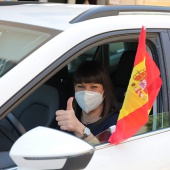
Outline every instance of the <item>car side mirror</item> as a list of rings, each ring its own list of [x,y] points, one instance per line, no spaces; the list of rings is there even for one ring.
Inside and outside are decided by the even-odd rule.
[[[93,155],[94,151],[94,147],[85,141],[65,132],[45,127],[36,127],[23,135],[15,142],[10,151],[10,156],[12,159],[20,169],[76,169],[82,169],[86,167],[91,159]]]

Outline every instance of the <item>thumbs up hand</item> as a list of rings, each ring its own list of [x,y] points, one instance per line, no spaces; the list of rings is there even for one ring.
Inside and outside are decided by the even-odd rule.
[[[73,110],[73,97],[70,97],[67,102],[67,110]]]
[[[76,134],[76,136],[80,137],[82,134],[82,130],[85,126],[78,120],[73,109],[73,105],[72,107],[73,101],[73,97],[70,97],[67,102],[67,109],[65,110],[60,110],[56,111],[56,121],[58,121],[58,125],[59,125],[61,130],[64,130],[71,131]],[[81,128],[81,132],[80,134],[80,130]]]

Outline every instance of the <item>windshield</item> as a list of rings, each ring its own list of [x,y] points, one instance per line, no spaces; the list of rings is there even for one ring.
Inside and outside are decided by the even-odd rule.
[[[48,40],[52,38],[56,33],[54,35],[54,31],[53,31],[46,29],[39,28],[31,26],[26,26],[22,24],[14,24],[16,23],[11,24],[7,24],[3,22],[0,22],[0,77],[1,77],[15,66],[25,58],[32,52],[43,44]]]

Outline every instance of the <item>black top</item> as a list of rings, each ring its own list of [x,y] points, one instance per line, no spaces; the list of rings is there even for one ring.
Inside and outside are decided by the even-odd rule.
[[[102,132],[106,130],[110,127],[114,125],[116,125],[119,113],[118,111],[113,111],[104,118],[102,118],[96,122],[89,124],[84,124],[84,126],[88,127],[91,131],[94,136],[95,136]],[[78,117],[78,118],[80,122],[80,117]],[[81,115],[80,113],[79,115]]]
[[[114,125],[116,125],[119,113],[118,112],[114,113],[112,112],[107,118],[98,123],[98,121],[94,123],[87,125],[85,126],[88,127],[91,131],[94,136],[95,136],[104,131],[110,127]],[[97,127],[94,127],[95,126]]]

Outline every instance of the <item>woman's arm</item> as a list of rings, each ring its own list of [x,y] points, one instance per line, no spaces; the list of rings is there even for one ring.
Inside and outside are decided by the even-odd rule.
[[[70,97],[68,100],[67,105],[67,109],[65,110],[60,110],[56,111],[56,121],[58,121],[58,125],[59,125],[61,130],[65,130],[73,132],[77,137],[82,138],[84,134],[85,127],[77,118],[73,109],[72,105],[73,101],[73,97]],[[90,135],[89,135],[85,138],[83,139],[87,141],[88,141],[92,139],[93,137],[94,139],[94,135],[91,132]]]

